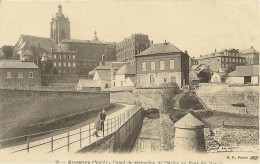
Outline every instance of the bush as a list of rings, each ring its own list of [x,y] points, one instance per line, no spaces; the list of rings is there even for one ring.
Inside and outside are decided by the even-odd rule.
[[[161,94],[163,106],[163,109],[167,112],[171,111],[175,106],[175,102],[174,99],[176,96],[176,95],[180,93],[179,87],[177,83],[165,83],[167,84],[162,84],[162,90]]]
[[[181,97],[179,101],[179,105],[181,109],[191,109],[196,110],[203,109],[203,107],[197,97],[195,93],[191,92],[185,92],[180,95]]]

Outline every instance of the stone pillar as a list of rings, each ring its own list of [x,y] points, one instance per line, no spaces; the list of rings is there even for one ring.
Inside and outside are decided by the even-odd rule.
[[[204,135],[204,129],[205,125],[202,121],[198,119],[199,118],[193,114],[195,113],[189,113],[186,115],[181,119],[177,122],[175,124],[175,133],[174,148],[174,152],[206,152],[205,140]]]

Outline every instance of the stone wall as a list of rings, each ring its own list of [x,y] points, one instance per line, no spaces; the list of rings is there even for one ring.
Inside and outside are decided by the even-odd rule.
[[[99,152],[97,153],[104,152],[130,152],[132,149],[135,143],[137,137],[142,127],[143,121],[143,113],[142,109],[139,109],[134,115],[117,130],[111,134],[99,140],[84,148],[77,152],[79,153],[92,152]]]
[[[214,135],[210,135],[209,130],[210,129],[205,129],[205,139],[208,152],[212,152],[231,151],[255,151],[255,152],[259,151],[259,129],[257,128],[249,128],[237,127],[231,128],[220,127],[212,129]]]
[[[113,103],[122,103],[131,104],[135,104],[135,98],[133,93],[131,92],[133,91],[121,91],[117,92],[111,92],[110,95],[110,102]]]
[[[110,105],[110,97],[109,93],[72,92],[66,91],[47,91],[13,90],[0,90],[0,125],[1,135],[12,133],[12,135],[22,135],[17,133],[22,129],[28,129],[28,127],[37,126],[44,126],[49,123],[79,114],[92,111],[99,110],[104,107]]]
[[[231,87],[227,86],[229,85],[216,84],[212,84],[210,85],[202,85],[196,92],[203,102],[209,109],[214,110],[226,112],[235,113],[245,114],[245,108],[241,107],[233,107],[232,104],[244,103],[246,105],[248,114],[258,116],[259,108],[259,87],[257,86],[253,86]]]

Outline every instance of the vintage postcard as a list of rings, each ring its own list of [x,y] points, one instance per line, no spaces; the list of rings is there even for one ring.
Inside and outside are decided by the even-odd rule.
[[[214,164],[237,163],[259,163],[259,62],[260,40],[260,3],[256,0],[148,0],[144,1],[126,0],[96,1],[92,0],[72,1],[15,1],[1,0],[0,5],[0,163],[40,163],[63,164]]]

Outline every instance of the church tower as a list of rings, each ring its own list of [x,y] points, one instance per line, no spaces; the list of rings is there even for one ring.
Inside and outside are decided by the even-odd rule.
[[[55,40],[55,41],[57,44],[61,42],[64,39],[71,39],[70,32],[70,22],[68,17],[68,15],[66,19],[64,15],[62,12],[62,7],[60,4],[58,7],[58,12],[56,14],[55,18],[52,18],[50,25],[51,24],[50,38]]]

